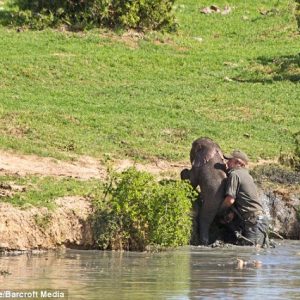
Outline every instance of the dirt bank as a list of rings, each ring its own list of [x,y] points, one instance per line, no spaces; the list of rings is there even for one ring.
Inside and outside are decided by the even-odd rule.
[[[92,248],[94,245],[93,233],[90,218],[93,213],[90,201],[79,197],[65,197],[56,200],[57,208],[53,211],[46,208],[33,208],[22,210],[14,207],[10,204],[4,203],[0,203],[0,250],[21,250],[44,249],[54,249],[63,246],[74,248]]]
[[[30,175],[53,176],[71,177],[85,180],[88,179],[96,178],[104,180],[106,177],[106,166],[104,165],[98,160],[92,157],[86,156],[81,156],[71,162],[67,162],[51,158],[41,157],[34,155],[23,155],[8,151],[0,151],[0,175],[17,174],[21,176]],[[122,160],[115,160],[111,162],[114,169],[120,172],[131,166],[135,166],[139,170],[146,171],[159,176],[169,175],[173,176],[180,173],[180,170],[185,167],[184,164],[176,164],[161,160],[157,160],[150,164],[145,164],[137,163],[129,159],[124,159]]]

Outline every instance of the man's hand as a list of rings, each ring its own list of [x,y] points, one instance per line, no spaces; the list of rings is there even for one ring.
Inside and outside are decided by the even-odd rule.
[[[224,219],[226,223],[229,223],[233,221],[231,220],[233,220],[235,215],[233,211],[230,211],[225,217]]]
[[[234,212],[230,210],[230,211],[225,214],[220,220],[220,223],[223,224],[229,224],[233,220],[235,216]]]

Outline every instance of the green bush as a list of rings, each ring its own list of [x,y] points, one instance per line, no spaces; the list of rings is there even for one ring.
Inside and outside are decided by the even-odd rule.
[[[110,181],[106,188],[106,200],[107,206],[103,208],[103,202],[95,219],[96,239],[98,244],[101,249],[145,250],[148,246],[173,247],[190,243],[189,242],[191,231],[191,218],[190,214],[191,206],[191,199],[195,198],[195,193],[187,182],[179,181],[167,181],[157,182],[153,176],[145,172],[139,172],[135,168],[131,168],[118,175],[113,175]]]
[[[139,30],[149,29],[152,30],[159,30],[163,29],[170,30],[174,30],[176,26],[174,15],[172,9],[175,0],[84,0],[53,0],[51,1],[37,0],[32,1],[28,0],[13,0],[13,5],[17,5],[20,10],[17,15],[20,24],[25,24],[36,29],[41,29],[49,26],[53,27],[65,24],[70,27],[80,29],[103,26],[110,27],[133,28]]]

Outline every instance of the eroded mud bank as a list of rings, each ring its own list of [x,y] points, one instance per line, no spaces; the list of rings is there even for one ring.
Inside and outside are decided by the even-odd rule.
[[[61,247],[65,247],[86,249],[93,248],[95,243],[93,235],[92,224],[90,219],[93,214],[92,205],[90,201],[79,197],[66,197],[55,200],[57,208],[53,210],[46,208],[38,208],[34,207],[27,209],[19,209],[7,203],[0,203],[0,247],[1,251],[10,250],[55,249]]]
[[[7,203],[0,203],[0,247],[1,251],[10,250],[56,249],[62,247],[85,249],[92,249],[96,248],[93,226],[93,215],[94,213],[92,203],[88,199],[77,197],[64,197],[56,200],[56,209],[52,210],[45,208],[39,208],[19,209]],[[282,191],[268,189],[270,190],[260,191],[266,211],[269,217],[272,230],[289,239],[300,239],[300,228],[299,215],[300,199],[299,194],[285,193]]]

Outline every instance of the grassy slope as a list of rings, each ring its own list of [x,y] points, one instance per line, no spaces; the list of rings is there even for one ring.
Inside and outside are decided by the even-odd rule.
[[[300,45],[299,37],[296,33],[296,23],[292,14],[293,1],[214,1],[221,7],[228,3],[235,8],[228,16],[199,14],[199,8],[211,4],[210,1],[179,0],[176,12],[180,26],[178,34],[167,36],[149,34],[135,45],[132,41],[128,44],[95,31],[82,34],[65,33],[49,30],[39,32],[27,31],[21,32],[0,26],[0,148],[12,148],[22,152],[66,158],[75,154],[85,154],[100,157],[106,152],[119,157],[128,156],[144,159],[156,157],[177,160],[187,159],[191,141],[200,136],[208,136],[216,140],[227,152],[237,147],[245,150],[253,159],[278,156],[280,149],[291,152],[294,146],[292,136],[300,127],[299,83]],[[277,8],[266,16],[259,14],[259,9],[267,9]]]
[[[6,191],[8,195],[4,196],[0,194],[0,202],[8,202],[16,206],[27,208],[32,206],[45,207],[52,209],[55,207],[53,200],[54,200],[60,197],[71,196],[81,196],[96,200],[101,198],[103,187],[98,180],[81,181],[70,178],[59,178],[35,176],[29,176],[23,177],[13,175],[9,176],[0,176],[0,192]]]

